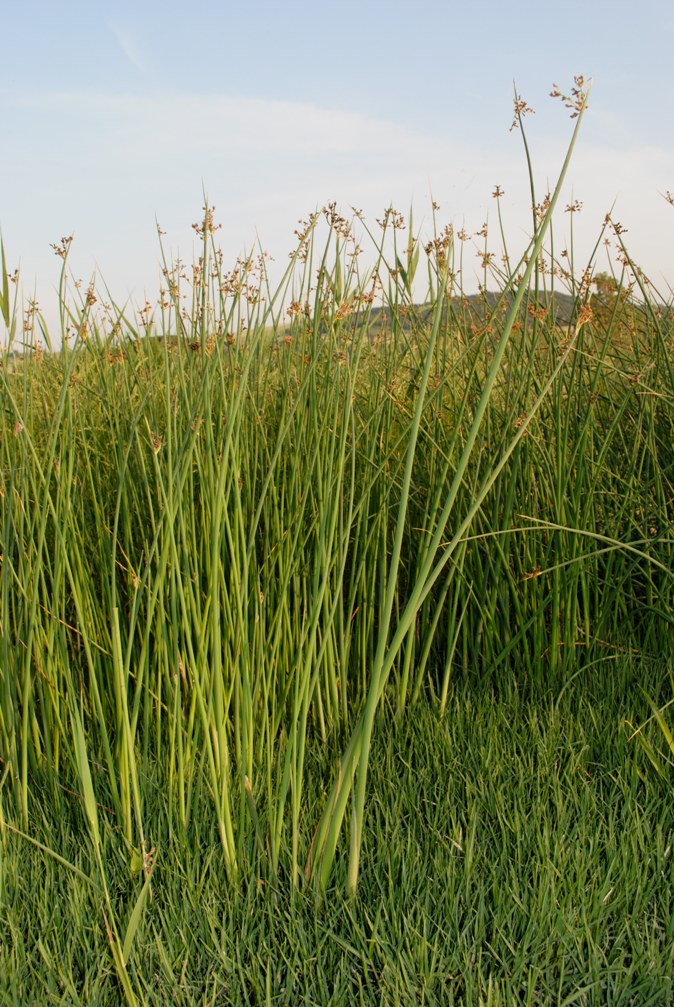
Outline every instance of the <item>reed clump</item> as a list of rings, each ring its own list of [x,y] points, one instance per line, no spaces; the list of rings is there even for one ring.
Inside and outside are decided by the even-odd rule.
[[[77,794],[103,886],[106,926],[119,980],[129,1003],[136,997],[126,968],[137,927],[150,895],[155,845],[148,813],[160,793],[172,835],[189,850],[205,801],[212,810],[223,869],[232,888],[255,880],[328,889],[346,846],[346,887],[356,892],[365,827],[371,738],[382,705],[401,723],[422,705],[444,718],[453,680],[515,682],[523,697],[543,688],[554,698],[580,673],[608,677],[625,658],[671,657],[674,400],[672,379],[674,316],[629,257],[618,224],[603,224],[621,259],[621,271],[608,277],[592,259],[579,278],[546,245],[567,164],[554,193],[533,207],[534,231],[520,262],[482,252],[485,280],[479,297],[464,295],[459,260],[464,242],[445,227],[426,244],[397,211],[387,210],[374,240],[374,266],[360,271],[354,228],[330,205],[303,224],[285,278],[271,290],[264,257],[248,258],[225,273],[210,206],[198,226],[201,254],[191,271],[166,262],[160,299],[134,316],[100,301],[93,286],[76,301],[67,283],[68,239],[57,250],[63,261],[60,345],[28,314],[29,345],[0,371],[3,405],[0,433],[0,770],[3,820],[26,835],[44,788],[58,804]],[[106,887],[111,830],[138,888],[124,918]],[[318,749],[333,755],[320,800],[307,778]],[[5,325],[17,335],[3,255]],[[581,86],[574,99],[579,125],[587,97]],[[516,101],[516,123],[527,109]]]

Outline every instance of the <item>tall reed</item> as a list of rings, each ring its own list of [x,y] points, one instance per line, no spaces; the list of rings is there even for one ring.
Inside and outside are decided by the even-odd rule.
[[[195,832],[194,809],[207,793],[223,864],[233,886],[251,876],[325,888],[344,873],[348,891],[357,890],[367,805],[372,730],[383,705],[395,718],[411,717],[416,703],[431,703],[443,717],[452,675],[515,676],[523,689],[546,681],[553,695],[583,666],[608,675],[622,652],[671,652],[673,455],[672,318],[622,248],[624,271],[601,295],[591,293],[596,258],[576,277],[552,252],[553,218],[587,101],[582,80],[567,103],[578,118],[554,193],[537,205],[527,145],[534,225],[530,243],[519,260],[507,249],[502,270],[482,248],[485,288],[477,300],[462,293],[461,257],[451,228],[437,229],[427,245],[392,207],[383,217],[368,270],[355,253],[364,221],[344,219],[332,203],[303,223],[285,277],[272,289],[263,254],[223,267],[210,206],[198,226],[202,249],[190,275],[166,258],[160,301],[135,315],[98,303],[94,288],[74,297],[67,278],[68,245],[62,246],[61,347],[48,351],[36,337],[21,358],[6,356],[0,377],[4,409],[0,434],[0,647],[0,790],[4,818],[28,833],[41,786],[58,801],[75,792],[97,857],[109,829],[137,887],[125,940],[106,906],[119,979],[130,1001],[133,934],[150,888],[154,826],[147,813],[147,788],[161,788],[174,834],[189,848]],[[317,745],[335,753],[323,807],[306,806],[306,781]],[[11,338],[17,328],[3,248],[2,317]],[[351,833],[346,867],[337,852],[347,819]],[[525,106],[516,95],[514,113],[522,135]],[[426,297],[416,293],[424,265],[429,279]]]

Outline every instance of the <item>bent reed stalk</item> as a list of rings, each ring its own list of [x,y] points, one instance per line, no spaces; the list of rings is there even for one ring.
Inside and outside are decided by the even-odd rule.
[[[24,318],[29,344],[21,357],[6,355],[2,372],[0,575],[1,600],[0,764],[2,819],[28,835],[42,787],[81,818],[104,880],[104,857],[120,852],[139,886],[125,940],[110,897],[105,908],[119,980],[130,1003],[133,980],[127,970],[139,914],[150,890],[152,823],[146,818],[147,788],[161,790],[173,832],[189,849],[195,808],[207,792],[225,869],[233,886],[250,876],[325,889],[338,878],[356,892],[365,824],[372,731],[382,705],[402,719],[423,701],[444,715],[450,677],[516,675],[522,689],[541,680],[557,691],[582,665],[608,673],[618,653],[671,653],[673,452],[672,316],[630,259],[610,284],[593,259],[578,279],[550,252],[553,218],[588,98],[581,85],[574,95],[575,128],[554,193],[537,206],[529,157],[535,232],[518,265],[504,248],[502,272],[484,250],[484,290],[473,300],[461,291],[461,248],[448,227],[425,244],[392,208],[385,214],[370,270],[359,269],[355,227],[330,204],[303,224],[285,277],[271,291],[264,256],[250,256],[225,272],[209,206],[199,227],[203,250],[190,276],[166,260],[159,304],[132,317],[113,303],[103,308],[93,287],[74,301],[66,278],[69,243],[62,245],[60,349],[35,311]],[[306,807],[304,796],[317,745],[335,753],[323,807]],[[2,317],[12,342],[21,310],[11,299],[3,246]],[[422,255],[428,271],[428,295],[415,304]],[[337,856],[346,818],[350,828],[348,863]],[[523,135],[524,104],[515,96],[516,121]]]

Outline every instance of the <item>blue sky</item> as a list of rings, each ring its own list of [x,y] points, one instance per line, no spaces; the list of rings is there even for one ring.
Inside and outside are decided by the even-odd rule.
[[[284,3],[151,0],[110,3],[26,0],[3,4],[0,109],[3,141],[0,162],[0,224],[10,270],[20,264],[24,291],[50,313],[60,263],[48,246],[74,233],[70,265],[87,282],[95,270],[118,299],[140,303],[158,293],[158,219],[170,254],[192,259],[192,223],[199,218],[204,188],[222,226],[218,236],[227,261],[260,242],[281,265],[287,261],[298,219],[332,199],[344,210],[358,206],[372,223],[389,204],[404,212],[414,203],[415,222],[428,227],[431,194],[441,207],[439,219],[475,233],[495,208],[490,194],[496,184],[506,190],[502,203],[511,251],[525,247],[529,217],[526,169],[518,133],[511,133],[513,84],[537,113],[527,120],[539,194],[555,179],[573,126],[561,104],[547,97],[554,81],[567,90],[575,73],[594,78],[592,97],[569,178],[568,197],[583,201],[583,211],[575,217],[577,259],[588,253],[613,202],[633,257],[665,293],[674,280],[674,212],[661,195],[674,189],[674,62],[674,7],[670,0],[568,2],[562,5],[484,0],[480,3],[288,0]]]

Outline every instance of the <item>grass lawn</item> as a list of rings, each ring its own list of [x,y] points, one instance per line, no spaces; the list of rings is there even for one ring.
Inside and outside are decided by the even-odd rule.
[[[184,840],[171,827],[162,772],[155,766],[143,772],[146,829],[157,849],[151,892],[128,967],[144,1004],[597,1004],[669,1004],[674,994],[674,891],[671,780],[649,771],[646,756],[630,737],[624,714],[644,720],[648,712],[640,686],[657,690],[663,669],[619,660],[578,676],[562,695],[512,679],[498,688],[479,682],[453,683],[444,720],[424,706],[401,723],[382,716],[375,735],[362,876],[356,900],[343,896],[345,857],[341,857],[332,888],[319,897],[309,888],[292,889],[283,876],[266,882],[264,865],[236,891],[227,883],[212,806],[202,801]],[[94,881],[89,883],[8,830],[2,844],[0,967],[2,1004],[119,1004],[103,918],[103,898],[80,799],[44,785],[29,830]],[[121,839],[105,816],[102,841],[113,900],[123,929],[137,890],[119,853]],[[313,744],[308,801],[320,801],[335,753]]]

